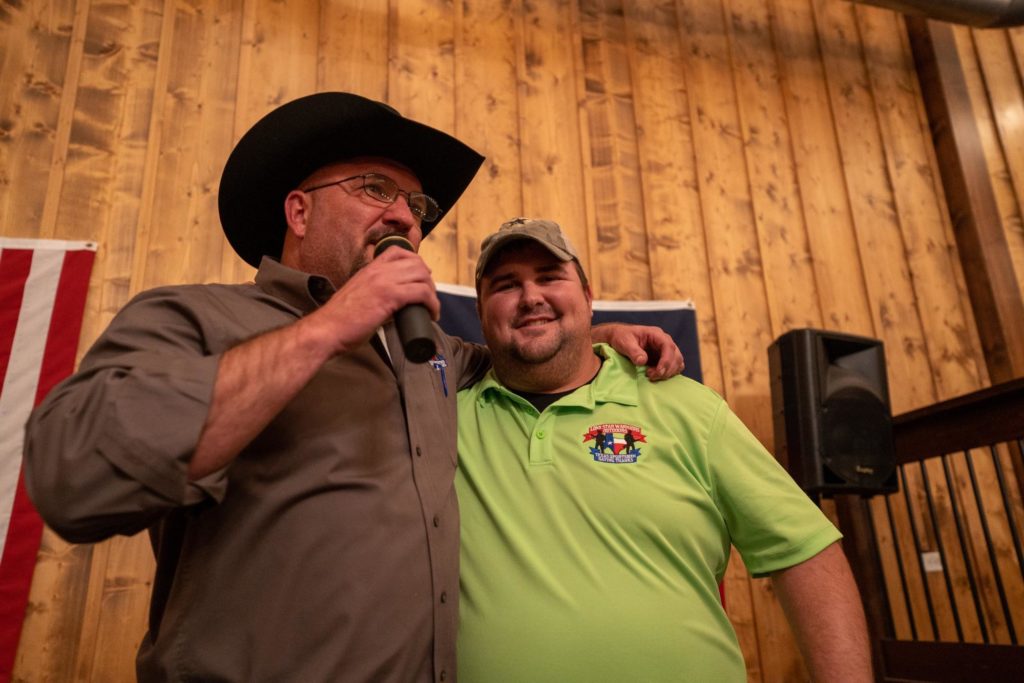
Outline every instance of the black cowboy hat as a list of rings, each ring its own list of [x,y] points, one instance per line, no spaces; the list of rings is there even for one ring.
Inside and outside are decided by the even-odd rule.
[[[263,255],[280,257],[287,226],[283,209],[286,195],[314,171],[327,164],[362,156],[382,157],[393,160],[409,168],[422,183],[424,193],[434,198],[440,207],[440,215],[435,221],[421,225],[424,236],[439,222],[465,190],[482,163],[484,157],[452,136],[402,116],[388,105],[349,93],[325,92],[303,97],[284,104],[263,117],[243,135],[226,162],[219,189],[219,210],[222,227],[231,246],[249,265],[258,266]]]

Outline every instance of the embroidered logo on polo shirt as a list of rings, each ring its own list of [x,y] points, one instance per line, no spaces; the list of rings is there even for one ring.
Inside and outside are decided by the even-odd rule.
[[[583,436],[583,443],[593,442],[589,449],[595,462],[610,463],[635,463],[641,454],[639,443],[646,443],[646,437],[640,427],[631,424],[616,423],[591,426]]]

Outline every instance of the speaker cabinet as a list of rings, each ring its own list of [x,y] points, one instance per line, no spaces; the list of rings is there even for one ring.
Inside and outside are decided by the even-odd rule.
[[[812,494],[859,493],[868,495],[896,491],[898,486],[892,434],[892,420],[887,383],[883,343],[873,339],[810,329],[795,329],[781,336],[768,348],[776,455],[802,489]]]

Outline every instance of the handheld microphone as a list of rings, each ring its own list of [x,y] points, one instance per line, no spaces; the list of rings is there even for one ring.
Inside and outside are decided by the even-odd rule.
[[[435,355],[436,349],[430,315],[426,307],[421,304],[410,304],[396,311],[394,319],[406,358],[410,361],[416,363],[424,363]],[[375,258],[390,247],[396,247],[411,251],[415,251],[411,243],[402,236],[393,235],[384,238],[377,243],[374,252]]]

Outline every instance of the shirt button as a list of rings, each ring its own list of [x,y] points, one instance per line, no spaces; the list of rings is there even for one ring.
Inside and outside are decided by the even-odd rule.
[[[446,672],[447,671],[443,670],[440,672],[439,679],[441,681],[445,681],[446,679]]]
[[[439,527],[440,522],[440,518],[439,515],[434,515],[433,519],[433,523],[434,527]]]
[[[446,592],[443,591],[440,596],[440,602],[442,603],[446,603],[447,601],[447,596]]]
[[[545,438],[546,434],[544,430],[539,430],[537,433],[537,438],[541,439]]]
[[[423,456],[422,455],[421,449],[418,445],[415,450],[417,456],[419,457]]]

